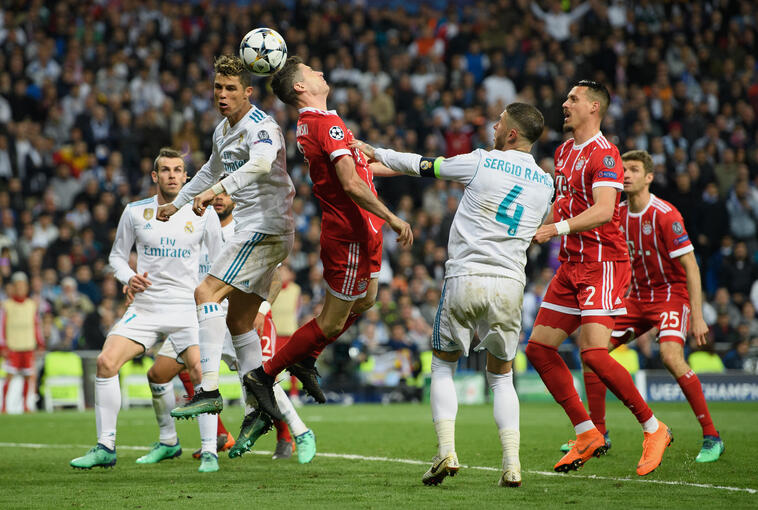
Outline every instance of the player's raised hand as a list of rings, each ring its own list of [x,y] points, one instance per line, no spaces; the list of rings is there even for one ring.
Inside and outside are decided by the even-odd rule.
[[[539,244],[542,244],[548,241],[558,234],[555,224],[551,223],[549,224],[545,224],[539,227],[533,239],[533,241]]]
[[[198,195],[194,198],[192,210],[196,215],[201,216],[203,215],[208,205],[212,203],[215,198],[216,194],[212,189],[208,189]]]
[[[148,278],[148,273],[146,272],[142,275],[136,274],[129,279],[128,286],[131,291],[135,293],[142,292],[152,285],[152,282]]]
[[[702,317],[692,317],[692,333],[696,340],[697,346],[705,346],[708,342],[708,336],[709,329],[707,325]]]
[[[168,221],[170,217],[179,210],[171,203],[167,203],[158,207],[156,215],[156,219],[164,222]]]
[[[398,235],[397,241],[404,247],[410,247],[413,242],[413,235],[411,227],[408,223],[393,215],[388,222],[390,226]]]
[[[349,147],[353,148],[357,148],[359,150],[364,153],[369,160],[373,160],[375,156],[375,148],[372,146],[358,139],[355,139],[349,143]]]

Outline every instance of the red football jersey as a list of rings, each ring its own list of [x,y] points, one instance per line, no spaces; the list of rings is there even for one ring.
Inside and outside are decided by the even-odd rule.
[[[599,132],[594,137],[580,145],[576,145],[573,138],[568,140],[558,147],[555,153],[555,182],[556,196],[553,209],[555,222],[577,216],[594,204],[593,188],[600,186],[610,186],[619,190],[623,190],[623,168],[618,149]],[[618,205],[620,198],[618,193],[612,221],[588,231],[563,236],[558,260],[573,262],[612,261],[629,260],[625,240],[619,229],[619,218]]]
[[[632,269],[632,282],[630,286],[630,297],[646,301],[668,301],[673,294],[689,299],[686,284],[686,273],[676,258],[694,250],[685,228],[681,214],[673,205],[651,194],[649,204],[639,213],[629,212],[628,201],[620,203],[621,226],[625,235],[631,257]]]
[[[373,183],[373,175],[363,154],[358,149],[352,150],[347,144],[355,138],[334,110],[326,111],[308,107],[300,109],[297,127],[297,145],[308,166],[314,194],[319,200],[322,211],[322,235],[333,239],[351,241],[362,241],[381,231],[383,221],[372,214],[360,208],[345,192],[336,174],[335,161],[342,156],[352,157],[358,174],[376,196],[376,190]]]

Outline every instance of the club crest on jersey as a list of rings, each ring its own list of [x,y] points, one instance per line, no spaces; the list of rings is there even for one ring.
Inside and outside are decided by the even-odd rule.
[[[333,126],[329,129],[329,133],[330,137],[336,140],[340,140],[344,139],[344,133],[342,129],[338,126]]]
[[[194,227],[191,221],[187,221],[184,227],[184,231],[187,233],[193,233],[194,231]]]
[[[681,235],[684,231],[682,224],[678,222],[674,222],[672,225],[672,229],[675,234],[677,235]]]
[[[357,282],[357,288],[358,292],[362,292],[366,290],[368,285],[368,281],[366,280],[361,280]]]
[[[152,208],[148,208],[143,211],[143,218],[148,221],[153,218],[154,214],[154,210]]]
[[[585,163],[585,158],[582,157],[577,160],[574,167],[575,170],[580,171],[583,167]]]
[[[611,155],[606,155],[603,159],[603,163],[605,167],[610,169],[615,167],[616,162],[615,161],[615,160]]]
[[[563,167],[564,163],[564,160],[563,159],[559,159],[557,163],[557,167]]]
[[[653,230],[652,225],[649,221],[645,221],[642,226],[642,230],[643,234],[647,235],[651,234]]]

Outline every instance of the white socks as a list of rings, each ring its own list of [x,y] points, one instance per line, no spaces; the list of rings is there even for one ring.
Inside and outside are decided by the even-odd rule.
[[[291,433],[295,436],[299,436],[308,431],[307,427],[299,416],[289,398],[279,384],[274,385],[274,394],[278,408],[284,416],[284,420],[290,428]]]
[[[159,441],[164,444],[169,445],[175,445],[178,441],[174,419],[170,416],[170,412],[176,405],[176,401],[173,386],[173,382],[163,384],[149,383],[152,395],[153,405],[156,417],[159,427]]]
[[[96,426],[98,442],[111,450],[115,448],[115,444],[117,417],[121,404],[121,395],[118,374],[109,378],[104,378],[96,377],[95,382],[95,406]]]
[[[486,371],[486,377],[490,388],[493,392],[494,397],[493,408],[493,414],[498,430],[507,429],[519,431],[519,401],[513,383],[513,371],[506,374],[496,374]]]
[[[656,417],[653,415],[650,419],[646,420],[642,425],[643,431],[647,433],[655,433],[658,429],[659,423]]]
[[[453,378],[457,364],[457,362],[448,362],[434,356],[431,365],[432,370],[430,394],[432,415],[438,439],[438,455],[443,457],[450,453],[455,451],[455,421],[458,405]]]
[[[503,468],[504,470],[516,468],[520,469],[519,451],[520,439],[520,430],[504,429],[499,429],[499,435],[503,451]]]
[[[217,441],[218,419],[218,415],[205,413],[197,416],[198,423],[201,441],[201,451],[217,454]]]
[[[585,421],[580,423],[574,426],[576,435],[578,436],[580,434],[588,431],[594,428],[596,428],[594,424],[591,420],[587,420]]]
[[[225,313],[220,304],[213,302],[197,305],[197,312],[199,327],[199,345],[201,357],[202,379],[202,388],[206,391],[218,390],[219,369],[226,327]]]
[[[252,370],[262,365],[262,351],[259,336],[254,329],[240,335],[233,335],[232,340],[237,360],[238,368],[239,372],[243,375]]]

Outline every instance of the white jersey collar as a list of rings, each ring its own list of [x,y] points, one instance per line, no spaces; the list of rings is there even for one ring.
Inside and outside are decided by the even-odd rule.
[[[305,112],[312,112],[317,113],[323,115],[337,115],[337,114],[336,110],[323,110],[311,107],[304,107],[299,109],[298,108],[298,113],[301,114]]]
[[[583,149],[584,147],[598,139],[598,138],[603,136],[602,131],[599,130],[595,135],[583,143],[582,144],[578,144],[574,143],[572,150],[577,149]]]
[[[637,213],[633,213],[630,211],[627,213],[629,217],[640,217],[644,215],[653,202],[656,196],[652,193],[650,193],[650,198],[648,202],[645,206],[641,211]]]

